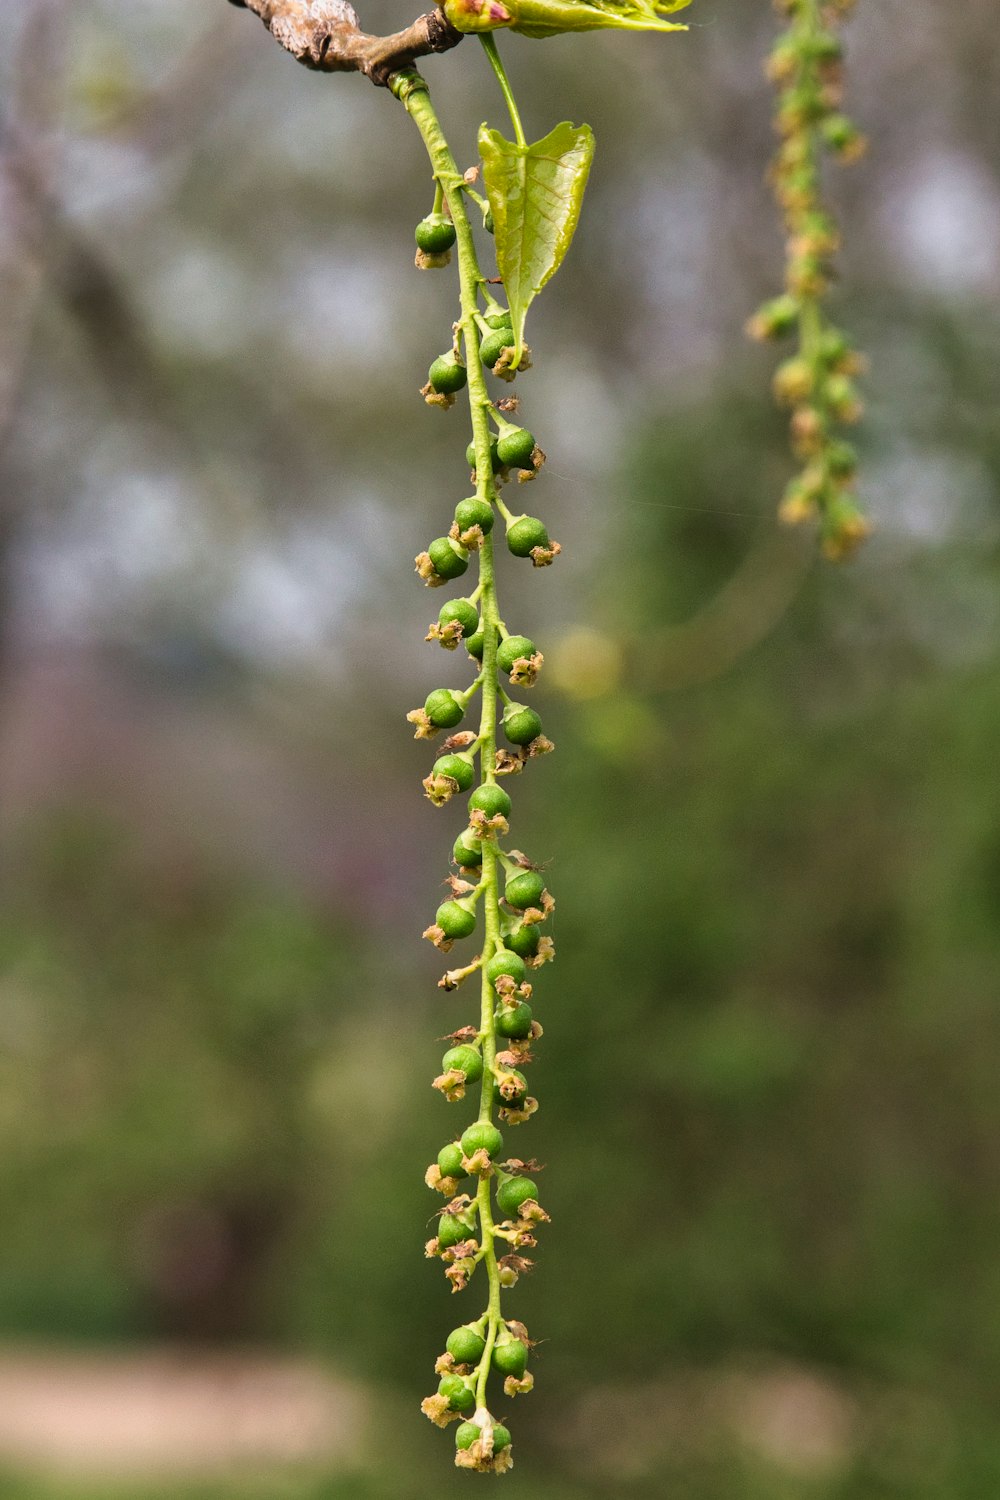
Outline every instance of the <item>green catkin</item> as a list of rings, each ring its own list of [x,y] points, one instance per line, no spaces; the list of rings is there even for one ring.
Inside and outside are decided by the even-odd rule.
[[[466,0],[444,0],[410,48],[407,34],[359,40],[351,25],[327,39],[337,68],[360,68],[402,103],[424,140],[435,186],[433,211],[415,227],[418,269],[442,269],[457,260],[461,311],[447,348],[432,359],[421,394],[426,404],[448,412],[465,391],[473,435],[464,451],[476,494],[457,503],[447,535],[438,535],[414,561],[425,585],[442,588],[476,567],[479,582],[469,595],[446,602],[426,636],[474,667],[474,682],[464,690],[439,688],[407,716],[420,740],[453,730],[423,784],[428,799],[439,808],[470,789],[467,822],[452,845],[451,899],[442,902],[425,936],[443,951],[476,933],[480,952],[438,982],[449,993],[479,973],[480,1013],[453,1032],[435,1086],[450,1103],[460,1103],[479,1085],[478,1117],[442,1147],[425,1180],[449,1198],[426,1253],[441,1260],[455,1293],[487,1280],[486,1311],[451,1331],[436,1367],[441,1383],[421,1407],[438,1426],[457,1421],[455,1463],[477,1471],[503,1473],[513,1465],[511,1433],[490,1414],[491,1374],[508,1399],[532,1389],[527,1329],[504,1316],[500,1298],[532,1263],[524,1254],[546,1216],[527,1162],[499,1159],[505,1144],[492,1113],[507,1127],[524,1124],[538,1108],[523,1071],[541,1034],[527,974],[555,956],[551,938],[538,931],[555,906],[539,871],[506,847],[512,801],[497,781],[552,748],[535,709],[511,701],[498,685],[498,671],[518,687],[533,687],[544,658],[529,637],[509,633],[499,611],[495,566],[498,551],[546,568],[561,551],[541,518],[509,511],[498,493],[502,482],[534,480],[545,459],[531,432],[506,420],[517,400],[490,400],[486,370],[507,383],[531,363],[522,332],[527,306],[556,269],[575,227],[594,143],[589,127],[561,127],[530,147],[491,33],[499,25],[536,37],[576,30],[685,31],[685,25],[665,19],[690,0],[512,0],[490,9]],[[772,176],[789,235],[785,291],[750,320],[756,338],[798,337],[798,350],[776,373],[776,395],[792,412],[792,442],[803,468],[781,505],[785,521],[817,517],[826,554],[836,559],[852,551],[869,529],[854,500],[855,454],[838,430],[858,420],[861,408],[852,380],[863,364],[823,307],[839,234],[820,197],[820,167],[824,151],[850,162],[863,152],[864,140],[841,111],[841,51],[838,28],[854,0],[774,0],[789,22],[768,66],[779,93],[777,120],[781,141]],[[475,190],[476,171],[460,174],[413,58],[455,44],[440,31],[449,24],[458,32],[478,32],[510,113],[515,143],[487,131],[495,174],[490,181],[482,134],[486,200]],[[542,259],[527,277],[511,268],[507,285],[481,271],[466,204],[470,196],[500,262],[542,246]],[[548,169],[543,207],[533,207],[525,164],[533,151]],[[481,697],[480,728],[458,730],[477,692]],[[374,66],[371,44],[389,44],[389,60]],[[518,168],[508,182],[496,168],[498,158]],[[551,146],[558,131],[568,131],[572,149]],[[503,520],[505,549],[496,544],[496,516]],[[498,725],[514,749],[497,748]],[[507,296],[507,310],[493,296],[496,287]]]
[[[822,197],[822,160],[827,152],[847,164],[864,154],[866,140],[840,109],[843,92],[843,64],[839,26],[853,8],[854,0],[775,0],[789,24],[770,55],[766,71],[777,89],[776,126],[781,142],[770,171],[773,188],[783,214],[787,238],[785,293],[761,307],[747,325],[751,336],[761,340],[795,338],[798,348],[777,369],[773,385],[778,403],[790,410],[791,447],[802,468],[787,488],[778,515],[787,524],[818,521],[824,554],[835,562],[852,554],[871,530],[855,498],[856,455],[839,430],[860,420],[863,408],[853,379],[866,365],[847,337],[828,320],[825,303],[832,276],[832,260],[840,246],[840,232]]]
[[[432,587],[464,571],[463,562],[478,566],[478,586],[467,600],[444,606],[431,636],[450,646],[461,640],[477,674],[472,690],[438,689],[410,716],[419,739],[460,724],[474,688],[481,696],[480,726],[449,739],[424,785],[434,805],[451,805],[453,793],[476,784],[468,799],[468,822],[453,844],[452,899],[442,903],[425,935],[447,952],[455,941],[475,935],[480,953],[443,977],[441,987],[451,992],[478,971],[481,990],[479,1015],[462,1017],[461,1044],[446,1052],[435,1086],[453,1103],[467,1102],[479,1083],[478,1115],[427,1169],[427,1184],[448,1194],[463,1188],[442,1216],[427,1253],[440,1261],[456,1293],[486,1276],[487,1306],[477,1321],[454,1331],[438,1364],[442,1385],[421,1404],[431,1420],[444,1427],[475,1408],[475,1419],[458,1425],[455,1463],[481,1471],[504,1472],[512,1465],[511,1434],[490,1415],[490,1381],[499,1382],[508,1397],[529,1390],[527,1331],[505,1319],[500,1297],[532,1263],[522,1252],[534,1245],[538,1225],[545,1220],[534,1183],[510,1174],[503,1168],[504,1138],[494,1122],[494,1112],[509,1126],[521,1125],[538,1109],[523,1072],[541,1029],[526,1001],[532,991],[527,972],[552,955],[551,942],[542,950],[536,923],[549,915],[552,903],[528,913],[536,929],[517,953],[504,940],[510,907],[501,901],[500,871],[505,870],[505,890],[541,898],[543,883],[504,849],[513,805],[497,778],[550,749],[537,714],[523,705],[504,706],[497,677],[503,671],[525,687],[533,684],[542,659],[530,637],[509,634],[499,615],[494,522],[509,515],[499,503],[499,482],[507,474],[498,462],[484,359],[508,345],[510,324],[481,338],[486,290],[466,209],[466,183],[458,172],[419,74],[398,74],[391,85],[420,129],[454,233],[461,296],[454,357],[434,362],[429,380],[434,391],[452,395],[466,384],[473,432],[465,457],[475,474],[475,495],[458,503],[451,537],[431,544],[429,562],[418,558],[418,573]],[[558,553],[541,520],[514,534],[526,542],[521,557],[543,548],[540,566]],[[506,451],[511,461],[527,466],[536,447],[530,432],[509,430]],[[497,748],[497,734],[502,725],[513,750]]]

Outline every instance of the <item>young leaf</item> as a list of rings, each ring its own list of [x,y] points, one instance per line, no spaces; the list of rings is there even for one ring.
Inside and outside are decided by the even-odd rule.
[[[443,0],[442,8],[451,24],[460,31],[482,33],[506,27],[528,36],[542,38],[566,32],[608,28],[644,31],[684,31],[686,26],[665,20],[664,16],[685,8],[692,0]]]
[[[498,269],[503,280],[513,323],[516,348],[513,367],[521,360],[524,325],[529,304],[561,265],[576,229],[594,149],[594,136],[589,126],[561,122],[544,140],[522,146],[505,140],[497,130],[481,126],[478,144],[484,167],[484,181],[493,218]]]

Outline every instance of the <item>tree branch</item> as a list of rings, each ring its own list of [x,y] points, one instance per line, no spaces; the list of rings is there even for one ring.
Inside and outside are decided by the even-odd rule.
[[[382,38],[364,33],[352,5],[346,0],[229,0],[257,14],[276,40],[302,64],[323,71],[360,71],[378,86],[385,86],[392,74],[412,66],[417,57],[449,50],[462,40],[463,34],[454,28],[439,9],[421,16],[404,30]]]

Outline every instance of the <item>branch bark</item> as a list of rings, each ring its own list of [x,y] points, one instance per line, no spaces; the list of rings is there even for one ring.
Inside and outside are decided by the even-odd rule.
[[[355,12],[348,0],[229,0],[257,15],[275,39],[303,65],[322,71],[359,71],[378,86],[386,86],[391,75],[412,66],[417,57],[448,51],[462,41],[463,34],[454,28],[439,9],[421,16],[404,30],[382,37],[364,33]]]

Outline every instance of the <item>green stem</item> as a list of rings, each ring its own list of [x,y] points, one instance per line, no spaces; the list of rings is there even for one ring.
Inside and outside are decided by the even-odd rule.
[[[517,144],[523,148],[527,144],[515,99],[493,36],[489,33],[481,33],[480,38],[481,43],[498,81],[511,118]]]
[[[513,524],[516,518],[502,500],[498,494],[494,502],[508,527]]]
[[[483,684],[484,680],[484,676],[481,672],[470,686],[466,690],[455,693],[455,697],[466,707]]]
[[[489,415],[491,405],[479,351],[478,290],[483,281],[464,198],[465,184],[445,139],[424,79],[416,71],[396,74],[390,85],[421,133],[436,180],[444,193],[455,228],[461,311],[459,323],[463,339],[477,471],[477,494],[495,504],[497,500],[490,457],[491,431]],[[484,784],[495,781],[495,767],[498,684],[496,659],[499,613],[495,578],[493,536],[488,534],[479,550],[479,593],[484,642],[481,676],[482,710],[479,735],[481,776]],[[478,1119],[490,1122],[493,1108],[492,1092],[497,1043],[493,1011],[494,995],[484,970],[488,960],[501,945],[498,868],[499,853],[495,839],[484,839],[481,883],[484,906],[485,940],[482,951],[481,1029],[484,1067]],[[500,1281],[494,1242],[490,1178],[481,1178],[477,1194],[482,1246],[489,1284],[486,1347],[477,1375],[477,1404],[484,1407],[493,1346],[502,1321]]]

